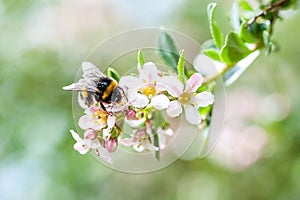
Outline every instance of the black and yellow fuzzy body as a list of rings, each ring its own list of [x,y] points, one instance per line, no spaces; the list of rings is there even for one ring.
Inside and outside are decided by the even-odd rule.
[[[79,81],[66,86],[62,89],[76,91],[78,92],[78,101],[80,106],[85,109],[89,108],[89,107],[97,105],[98,103],[105,109],[102,103],[110,104],[111,103],[115,104],[119,103],[123,103],[127,101],[127,99],[122,88],[119,87],[117,81],[109,77],[104,75],[96,66],[89,62],[83,62],[82,65],[83,76]]]
[[[99,102],[112,103],[110,102],[118,103],[120,102],[122,97],[120,91],[118,87],[118,83],[114,80],[108,77],[100,77],[99,82],[98,80],[97,87],[98,91],[95,94],[95,98],[97,102]]]

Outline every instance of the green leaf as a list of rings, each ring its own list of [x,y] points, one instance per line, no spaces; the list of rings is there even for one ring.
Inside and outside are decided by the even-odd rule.
[[[248,43],[254,43],[258,41],[258,38],[257,38],[252,34],[251,33],[250,27],[247,25],[248,21],[244,21],[240,27],[240,36],[242,40]]]
[[[177,64],[179,59],[178,50],[172,38],[167,32],[163,31],[161,31],[158,41],[158,50],[159,54],[162,59],[172,70],[177,71]]]
[[[179,60],[178,61],[177,69],[178,73],[178,77],[181,82],[184,82],[185,73],[184,62],[184,50],[182,50],[180,56]]]
[[[118,82],[119,82],[120,78],[120,76],[118,72],[114,69],[110,67],[107,69],[107,72],[108,76],[112,78]]]
[[[223,79],[225,83],[226,86],[228,86],[235,82],[246,70],[255,60],[260,54],[260,51],[256,50],[258,51],[255,51],[242,60],[237,63],[224,74]]]
[[[139,49],[138,54],[138,64],[141,66],[143,66],[145,62],[144,59],[141,49],[140,51]]]
[[[205,49],[201,52],[204,52],[202,53],[209,57],[213,59],[214,60],[221,61],[219,54],[219,52],[215,49]]]
[[[229,64],[237,63],[239,61],[244,58],[252,52],[246,47],[246,46],[241,39],[238,34],[234,32],[231,32],[227,34],[225,40],[225,44],[222,48],[220,52],[220,56],[222,61]]]
[[[243,10],[246,11],[253,11],[253,8],[252,7],[247,1],[243,0],[241,2],[240,0],[240,5]]]
[[[223,35],[221,31],[214,18],[214,14],[215,10],[217,4],[216,3],[212,3],[207,6],[208,19],[209,21],[210,32],[213,39],[217,48],[221,48],[223,44]]]

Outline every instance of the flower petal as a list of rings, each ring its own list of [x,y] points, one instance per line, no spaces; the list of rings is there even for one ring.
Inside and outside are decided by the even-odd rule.
[[[133,145],[133,149],[138,152],[141,152],[145,149],[144,146],[138,143],[137,143]]]
[[[159,90],[163,91],[167,90],[170,94],[171,95],[175,97],[179,97],[183,92],[184,86],[181,81],[178,80],[177,77],[173,76],[165,76],[160,78],[159,78],[157,82],[156,90]]]
[[[92,149],[96,149],[101,146],[101,144],[99,140],[100,139],[96,139],[92,140],[86,139],[85,142],[88,147]]]
[[[90,107],[86,109],[85,109],[84,113],[89,116],[92,116],[96,111],[101,110],[102,110],[102,108],[97,106],[92,106]]]
[[[206,107],[214,102],[214,95],[210,92],[205,91],[200,93],[195,96],[195,104],[196,108],[202,107]]]
[[[149,102],[149,98],[148,100],[147,96],[137,93],[134,98],[131,102],[131,105],[138,108],[142,108],[147,106]]]
[[[137,143],[138,139],[135,137],[131,138],[125,138],[120,141],[120,145],[121,144],[125,146],[131,146]]]
[[[85,115],[81,117],[80,118],[78,122],[79,127],[84,130],[91,129],[98,130],[102,129],[105,125],[106,124],[100,124],[96,123],[95,119],[94,119],[91,117],[87,115]]]
[[[73,130],[70,130],[70,132],[72,135],[72,136],[76,142],[73,146],[73,148],[81,154],[85,154],[87,153],[89,149],[84,140],[82,140],[78,134]]]
[[[109,138],[111,136],[110,131],[111,133],[111,128],[106,128],[102,130],[103,138]]]
[[[126,94],[130,101],[130,98],[133,94],[136,90],[137,91],[140,86],[144,84],[142,80],[136,77],[132,76],[122,76],[119,82],[119,86],[124,90]]]
[[[86,154],[89,150],[88,146],[82,143],[78,142],[74,144],[73,147],[73,148],[81,154]]]
[[[87,139],[94,140],[97,136],[97,132],[96,131],[92,129],[87,129],[89,130],[86,130],[84,134],[84,138]]]
[[[107,125],[110,130],[115,124],[115,117],[112,115],[108,115],[107,121]]]
[[[161,95],[157,95],[152,98],[151,101],[152,106],[158,110],[160,110],[168,108],[168,106],[170,102],[170,101],[167,96],[166,96],[162,94]]]
[[[158,79],[158,72],[157,68],[154,63],[150,62],[146,63],[145,63],[140,72],[139,77],[142,81],[149,83],[152,83],[153,81]]]
[[[142,125],[142,123],[144,123],[146,119],[144,118],[143,118],[136,120],[127,120],[125,117],[125,123],[129,125],[130,127],[134,128],[138,127]]]
[[[182,112],[182,107],[180,103],[178,102],[180,101],[174,100],[176,101],[171,101],[168,106],[167,110],[167,114],[171,117],[175,117],[180,115]]]
[[[142,139],[142,146],[146,149],[150,150],[151,151],[158,151],[159,149],[159,147],[154,146],[148,139],[144,139],[143,141]]]
[[[70,132],[73,138],[76,142],[80,142],[83,143],[83,141],[81,137],[73,130],[70,130]]]
[[[201,116],[197,109],[193,106],[191,105],[187,105],[185,108],[185,115],[186,119],[189,123],[197,125],[198,124],[201,122]]]
[[[199,73],[194,73],[188,80],[186,84],[186,88],[185,89],[190,92],[194,92],[201,86],[204,79],[202,75]]]
[[[104,160],[110,164],[112,164],[112,157],[110,152],[105,148],[100,145],[96,150],[96,151],[98,154],[98,156],[102,157]]]

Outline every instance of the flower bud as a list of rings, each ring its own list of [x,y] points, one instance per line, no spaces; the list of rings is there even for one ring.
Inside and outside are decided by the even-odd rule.
[[[136,111],[131,109],[127,110],[126,114],[126,118],[129,120],[136,120],[137,119],[136,115]]]
[[[110,138],[109,140],[106,140],[105,144],[105,148],[111,153],[115,151],[117,146],[117,144],[114,138]]]

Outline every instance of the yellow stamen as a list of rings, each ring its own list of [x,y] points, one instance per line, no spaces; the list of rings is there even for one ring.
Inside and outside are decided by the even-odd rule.
[[[150,85],[148,86],[147,86],[143,89],[143,93],[150,98],[154,96],[156,92],[154,87]]]
[[[179,98],[179,100],[182,104],[186,104],[190,102],[191,98],[189,93],[185,92],[184,93],[183,92]]]

